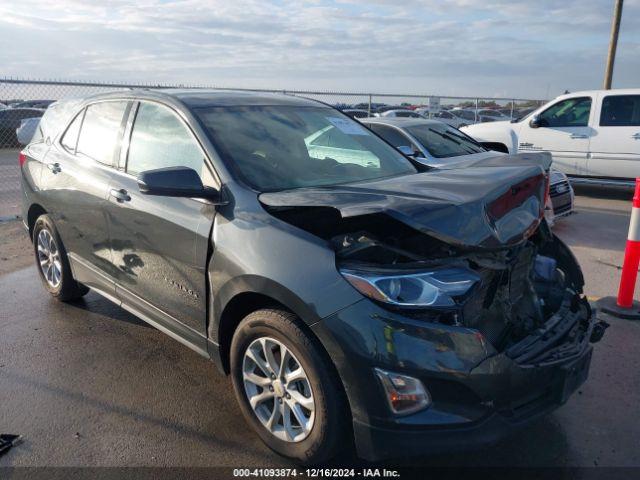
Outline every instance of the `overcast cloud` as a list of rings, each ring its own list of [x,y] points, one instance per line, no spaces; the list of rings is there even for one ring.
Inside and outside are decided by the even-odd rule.
[[[28,77],[91,80],[198,83],[218,86],[418,93],[449,95],[476,95],[544,98],[569,90],[601,88],[613,0],[520,1],[516,0],[337,0],[333,1],[249,0],[170,1],[154,0],[95,2],[22,0],[18,2],[0,0],[0,63],[3,75]],[[638,87],[640,75],[640,0],[625,0],[613,87]]]

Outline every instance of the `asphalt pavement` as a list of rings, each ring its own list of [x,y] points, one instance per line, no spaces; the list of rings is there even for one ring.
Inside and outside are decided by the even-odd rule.
[[[18,160],[19,149],[0,149],[0,220],[15,217],[20,213],[20,204],[21,200],[20,189],[20,172]]]

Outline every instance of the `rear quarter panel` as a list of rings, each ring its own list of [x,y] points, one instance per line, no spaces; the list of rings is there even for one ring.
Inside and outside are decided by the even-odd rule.
[[[25,155],[26,159],[21,169],[22,212],[22,217],[24,222],[29,222],[29,212],[32,206],[37,204],[46,209],[45,205],[41,205],[42,201],[41,195],[42,185],[42,171],[44,167],[44,160],[49,148],[43,141],[25,146],[21,153]]]

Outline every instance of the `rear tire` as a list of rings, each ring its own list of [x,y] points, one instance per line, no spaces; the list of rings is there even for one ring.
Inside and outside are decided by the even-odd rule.
[[[45,214],[37,218],[34,226],[32,239],[37,269],[44,287],[53,297],[61,301],[65,302],[77,299],[88,293],[89,289],[85,286],[75,281],[72,274],[66,251],[53,222],[49,216]]]
[[[249,314],[238,326],[231,344],[231,371],[234,389],[243,415],[267,446],[279,454],[306,465],[323,463],[334,457],[346,431],[350,431],[347,405],[341,384],[329,360],[322,353],[315,340],[300,327],[296,315],[286,311],[275,309],[263,309]],[[282,356],[286,359],[283,367]]]

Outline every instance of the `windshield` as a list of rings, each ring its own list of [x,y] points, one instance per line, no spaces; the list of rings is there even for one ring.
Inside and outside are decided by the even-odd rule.
[[[445,124],[435,123],[406,127],[407,131],[416,138],[433,157],[438,158],[452,157],[483,152],[488,151],[475,141],[458,130]]]
[[[296,188],[339,184],[370,180],[417,172],[414,166],[403,156],[360,124],[332,109],[324,107],[286,106],[233,106],[229,107],[213,107],[198,109],[197,113],[210,133],[213,141],[227,162],[253,188],[262,192]]]
[[[511,120],[511,123],[518,123],[529,116],[532,113],[537,109],[533,108],[531,109],[526,109],[521,111],[517,113],[517,117]]]

